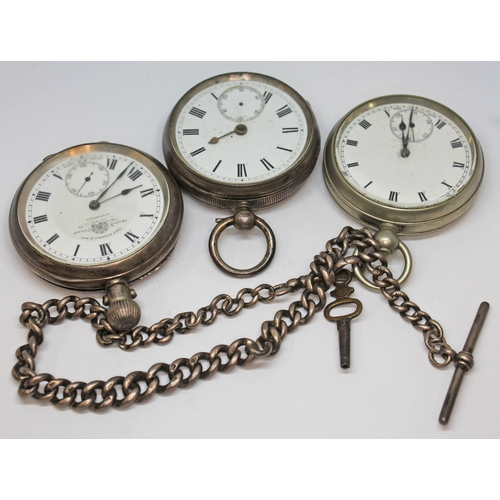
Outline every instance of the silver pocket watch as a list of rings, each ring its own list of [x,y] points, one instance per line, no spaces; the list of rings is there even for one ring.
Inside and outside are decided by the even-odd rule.
[[[30,173],[18,190],[12,202],[9,221],[12,240],[16,249],[29,268],[42,278],[60,286],[78,290],[107,290],[106,302],[111,305],[106,318],[114,328],[122,332],[136,325],[140,316],[139,306],[132,300],[136,294],[127,285],[155,271],[169,256],[177,241],[182,221],[183,205],[179,188],[165,167],[150,155],[131,147],[105,142],[98,142],[71,147],[48,157]]]
[[[430,99],[409,95],[390,95],[369,100],[355,107],[337,122],[326,141],[324,152],[323,171],[326,185],[333,198],[346,213],[365,224],[378,230],[373,237],[386,257],[399,249],[405,258],[405,269],[397,281],[384,280],[379,277],[388,269],[383,265],[371,271],[375,280],[368,281],[359,265],[354,265],[353,270],[359,280],[368,287],[380,290],[396,310],[416,327],[422,329],[430,360],[434,366],[441,367],[454,361],[456,368],[438,420],[442,424],[448,423],[464,375],[474,364],[472,353],[490,306],[486,301],[481,303],[462,351],[456,353],[445,341],[442,327],[407,297],[398,286],[410,275],[412,264],[411,252],[397,235],[424,233],[444,227],[461,217],[470,207],[478,191],[484,172],[484,161],[481,147],[476,137],[464,120],[448,107]],[[435,356],[441,356],[443,363],[438,362]]]
[[[406,264],[400,282],[407,278],[411,270],[411,253],[397,235],[423,233],[444,227],[463,215],[471,205],[483,177],[484,163],[481,147],[470,127],[451,109],[430,99],[408,95],[391,95],[370,100],[359,105],[349,112],[335,125],[325,144],[323,170],[326,185],[333,198],[345,212],[365,224],[379,229],[377,236],[384,250],[389,253],[399,249],[404,255]],[[356,275],[367,285],[373,287],[356,268]]]
[[[269,225],[253,213],[257,209],[274,205],[291,195],[303,184],[314,168],[320,150],[320,135],[312,110],[304,98],[288,85],[272,77],[253,73],[229,73],[210,78],[194,86],[177,102],[166,123],[163,139],[163,147],[167,165],[181,186],[192,196],[206,204],[233,211],[235,215],[219,220],[209,239],[209,250],[214,261],[222,270],[237,276],[248,276],[264,269],[271,261],[275,252],[275,237]],[[244,230],[257,226],[265,235],[267,242],[266,254],[259,264],[249,269],[237,269],[227,264],[220,255],[218,245],[219,236],[229,225]]]

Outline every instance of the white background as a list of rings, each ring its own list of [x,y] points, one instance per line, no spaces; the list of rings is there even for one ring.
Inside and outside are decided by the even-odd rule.
[[[2,301],[2,347],[0,351],[0,437],[19,438],[500,438],[500,339],[496,326],[499,320],[498,220],[500,179],[496,161],[500,122],[498,99],[500,64],[492,62],[382,62],[294,62],[48,63],[0,63],[1,208]],[[194,384],[190,389],[178,389],[170,396],[154,396],[148,403],[101,414],[60,409],[17,396],[17,383],[10,374],[16,348],[26,342],[27,331],[17,321],[22,302],[61,298],[70,292],[44,282],[29,271],[11,245],[8,228],[9,205],[19,184],[47,155],[76,144],[104,140],[138,147],[163,161],[162,131],[170,110],[186,90],[205,78],[234,70],[260,72],[287,82],[309,101],[319,124],[323,144],[330,130],[347,111],[369,98],[396,93],[418,94],[444,103],[463,117],[480,139],[486,162],[485,179],[472,209],[452,226],[426,236],[404,238],[415,259],[414,271],[404,288],[412,300],[444,326],[446,339],[456,351],[461,350],[480,302],[487,299],[492,307],[474,353],[476,365],[466,376],[449,425],[443,428],[437,419],[454,369],[437,370],[430,365],[421,333],[391,310],[382,296],[355,283],[356,295],[365,304],[363,314],[353,322],[351,369],[339,368],[336,326],[319,314],[286,338],[278,355]],[[260,275],[239,280],[222,273],[211,261],[206,244],[215,219],[230,213],[204,205],[184,194],[185,214],[179,242],[166,266],[136,285],[144,325],[207,305],[219,292],[235,296],[239,289],[264,283],[277,284],[308,272],[311,260],[345,226],[359,224],[341,211],[329,195],[323,181],[321,156],[312,175],[297,193],[279,205],[259,212],[274,229],[279,245],[272,265]],[[211,327],[200,327],[187,336],[176,335],[166,347],[153,346],[129,353],[97,346],[91,326],[80,320],[48,328],[37,358],[37,370],[73,380],[90,381],[147,369],[157,361],[170,362],[242,337],[258,338],[261,323],[299,297],[297,293],[244,311],[234,318],[220,317]],[[249,236],[234,247],[241,263],[253,264],[262,250],[261,238]]]

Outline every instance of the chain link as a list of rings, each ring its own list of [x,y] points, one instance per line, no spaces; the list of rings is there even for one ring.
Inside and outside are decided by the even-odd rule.
[[[126,407],[133,403],[146,401],[155,394],[168,393],[179,387],[185,388],[199,379],[207,379],[216,372],[226,372],[237,366],[246,366],[256,358],[274,356],[279,350],[283,339],[297,327],[306,323],[326,306],[327,292],[335,281],[336,274],[346,266],[361,265],[373,276],[373,281],[393,309],[414,326],[422,331],[431,363],[437,367],[447,366],[457,355],[446,342],[442,327],[405,294],[387,266],[387,260],[369,229],[355,230],[346,226],[337,237],[326,242],[326,250],[315,256],[309,274],[274,286],[263,284],[253,289],[243,287],[234,298],[224,294],[217,295],[210,304],[193,312],[186,312],[162,320],[149,327],[139,326],[126,333],[116,332],[106,320],[106,309],[96,299],[68,296],[60,300],[52,299],[42,304],[27,302],[22,305],[21,323],[29,330],[27,343],[16,350],[17,361],[12,371],[14,378],[20,381],[19,394],[43,401],[49,401],[57,406],[78,409],[103,410],[109,407]],[[170,341],[175,333],[182,334],[189,333],[198,326],[212,324],[219,314],[234,316],[260,302],[268,303],[276,298],[303,289],[300,299],[291,303],[287,309],[278,310],[273,319],[261,324],[261,335],[256,339],[240,338],[228,345],[217,345],[209,352],[200,352],[188,358],[181,358],[169,363],[156,363],[145,372],[135,371],[125,376],[116,376],[106,381],[74,382],[45,373],[37,374],[35,360],[38,348],[44,341],[43,327],[49,324],[57,324],[66,319],[86,319],[97,331],[96,336],[99,343],[105,347],[115,343],[124,351],[153,344],[164,344]],[[348,254],[349,249],[358,249],[357,255]]]

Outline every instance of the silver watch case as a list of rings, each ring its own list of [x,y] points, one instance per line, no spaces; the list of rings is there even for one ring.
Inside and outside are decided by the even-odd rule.
[[[63,287],[81,290],[104,290],[107,282],[113,279],[122,279],[129,283],[140,279],[158,269],[171,253],[178,239],[183,215],[183,202],[179,188],[166,168],[157,160],[148,154],[131,147],[104,142],[98,142],[74,146],[46,158],[25,180],[19,188],[11,205],[9,223],[11,238],[18,253],[31,270],[43,279]],[[66,156],[77,154],[81,152],[98,152],[102,151],[126,155],[156,171],[164,194],[165,200],[169,207],[159,230],[147,244],[135,252],[121,259],[107,263],[84,266],[77,266],[55,260],[40,252],[30,235],[25,218],[25,211],[29,194],[37,181],[57,163]]]
[[[201,82],[188,91],[177,103],[170,114],[165,126],[163,137],[163,149],[167,165],[179,184],[191,195],[203,203],[221,208],[233,209],[243,201],[253,209],[266,207],[276,204],[294,193],[305,181],[314,169],[320,149],[320,135],[314,115],[309,105],[296,91],[286,84],[274,78],[260,74],[243,72],[225,74],[213,77]],[[293,166],[280,175],[266,181],[233,185],[220,183],[202,176],[193,169],[184,161],[175,137],[175,125],[182,110],[190,99],[207,87],[223,82],[240,80],[255,81],[271,84],[291,96],[299,105],[305,115],[308,128],[308,135],[304,150]]]
[[[323,168],[324,179],[329,192],[342,209],[352,217],[369,226],[377,228],[383,223],[388,223],[396,226],[399,234],[420,234],[441,228],[453,222],[463,215],[470,207],[481,183],[484,171],[484,162],[482,150],[479,142],[470,128],[462,118],[449,108],[437,102],[425,98],[408,95],[390,95],[369,100],[356,107],[339,120],[327,138],[324,149]],[[423,208],[398,208],[384,204],[368,198],[351,186],[343,174],[336,160],[335,150],[345,128],[357,117],[373,107],[392,103],[406,103],[424,106],[434,109],[448,118],[461,128],[470,146],[474,171],[467,185],[453,196],[443,202]]]

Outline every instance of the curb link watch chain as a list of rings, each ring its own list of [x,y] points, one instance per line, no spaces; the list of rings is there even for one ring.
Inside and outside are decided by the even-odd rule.
[[[140,310],[128,285],[155,271],[167,260],[177,241],[183,216],[182,195],[172,176],[192,195],[207,204],[237,211],[234,216],[221,220],[212,233],[209,249],[218,266],[233,275],[244,276],[263,270],[274,256],[274,236],[264,221],[255,216],[252,210],[277,203],[296,191],[311,173],[319,151],[319,131],[308,102],[287,85],[264,75],[242,73],[221,75],[200,83],[182,97],[168,119],[164,137],[164,154],[172,175],[158,160],[135,148],[106,142],[81,144],[47,157],[25,180],[14,197],[8,222],[15,249],[34,273],[55,284],[79,290],[106,290],[103,306],[93,298],[68,297],[39,304],[25,302],[20,320],[29,329],[28,343],[17,350],[13,376],[20,381],[19,394],[64,407],[95,410],[127,406],[211,375],[277,353],[285,336],[325,307],[325,319],[337,323],[341,368],[350,367],[350,321],[363,310],[359,300],[352,298],[351,271],[365,285],[379,290],[401,316],[422,331],[431,364],[442,368],[454,361],[456,368],[438,422],[447,424],[464,375],[474,364],[472,352],[490,305],[482,302],[462,351],[457,354],[446,342],[441,325],[408,298],[400,286],[411,272],[412,257],[398,234],[420,234],[446,226],[468,211],[483,179],[484,161],[481,146],[471,129],[454,111],[430,99],[406,95],[384,96],[359,104],[338,121],[326,140],[323,158],[324,181],[332,197],[346,213],[364,225],[377,228],[375,235],[367,229],[344,228],[311,263],[309,274],[275,286],[264,284],[253,289],[243,288],[234,299],[223,293],[197,312],[186,312],[147,327],[139,326]],[[243,338],[198,354],[104,381],[74,382],[36,371],[35,357],[44,339],[43,327],[67,319],[83,318],[91,321],[101,345],[117,344],[122,350],[169,342],[174,333],[187,333],[200,324],[213,324],[219,312],[232,317],[244,309],[302,289],[302,297],[261,325],[261,335],[255,340]],[[228,225],[249,230],[255,223],[264,233],[269,244],[264,259],[254,269],[232,269],[218,256],[217,239]],[[404,255],[405,269],[397,280],[387,266],[387,257],[397,249]],[[355,311],[340,317],[330,312],[339,305],[356,305]],[[333,286],[334,302],[326,306],[328,290]]]
[[[336,276],[348,266],[364,265],[373,277],[373,282],[396,311],[423,333],[430,361],[436,367],[444,367],[460,358],[463,373],[468,370],[466,356],[460,356],[446,342],[441,325],[425,312],[405,294],[387,266],[387,260],[379,244],[369,229],[355,230],[346,226],[337,237],[327,242],[326,250],[315,256],[308,275],[274,286],[264,284],[252,289],[243,287],[234,298],[224,294],[216,296],[209,305],[194,312],[180,313],[172,319],[163,319],[150,327],[138,326],[125,333],[117,332],[105,318],[107,310],[96,299],[68,296],[60,300],[53,299],[41,304],[27,302],[22,305],[21,323],[29,330],[27,343],[16,350],[17,362],[12,371],[13,377],[20,381],[18,394],[44,401],[49,401],[57,406],[78,409],[103,410],[109,407],[125,407],[137,402],[144,402],[156,394],[167,393],[178,387],[187,387],[198,379],[208,378],[216,371],[225,372],[237,365],[245,366],[258,357],[274,356],[279,350],[282,340],[298,326],[306,323],[327,304],[327,290],[336,285]],[[188,333],[200,324],[212,324],[219,313],[233,316],[259,302],[271,302],[274,298],[303,289],[300,300],[291,303],[288,309],[279,310],[272,320],[264,322],[261,327],[261,334],[256,340],[241,338],[228,345],[217,345],[209,352],[200,352],[188,358],[181,358],[169,363],[156,363],[146,371],[134,371],[125,376],[115,376],[106,381],[74,382],[45,373],[37,373],[35,360],[38,350],[44,339],[43,328],[48,324],[57,324],[66,319],[87,319],[97,331],[97,341],[104,346],[116,343],[126,351],[153,343],[164,344],[171,340],[174,333]],[[168,383],[160,384],[159,374],[168,377]],[[355,256],[348,251],[352,249],[357,250]]]

